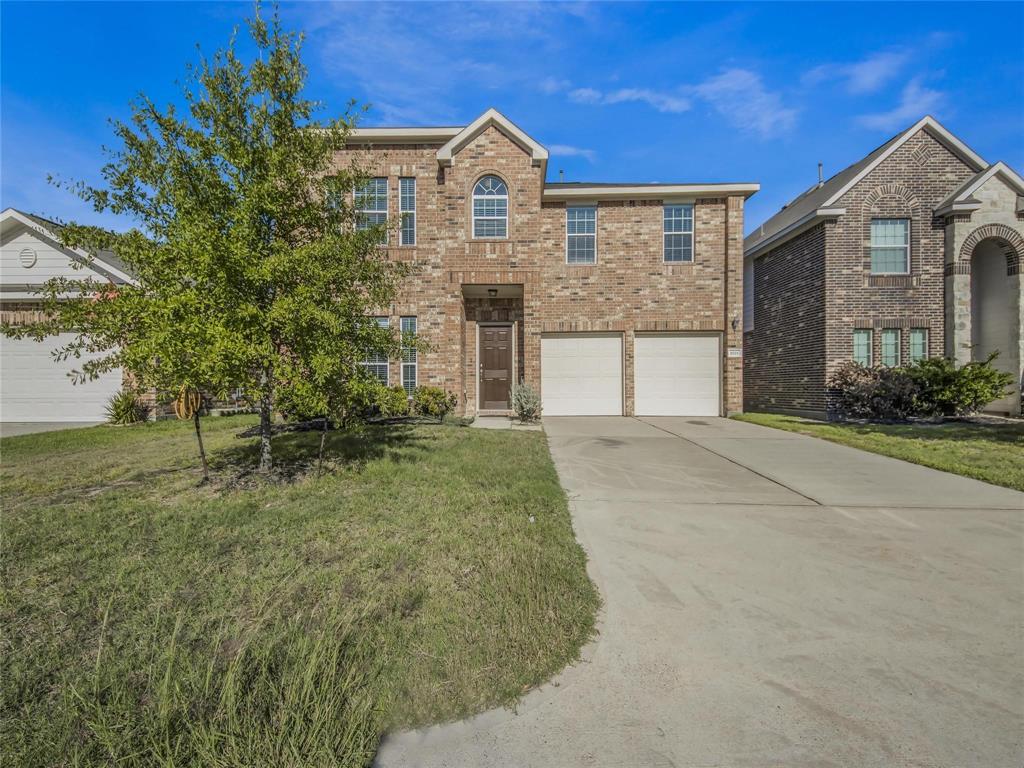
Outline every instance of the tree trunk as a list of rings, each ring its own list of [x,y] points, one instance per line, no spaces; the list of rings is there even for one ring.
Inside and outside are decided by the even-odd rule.
[[[317,476],[319,477],[322,472],[322,467],[325,442],[328,426],[328,418],[325,414],[323,418],[323,423],[320,441],[318,459],[318,467]]]
[[[203,472],[203,478],[202,483],[208,483],[210,480],[208,463],[201,433],[199,409],[197,408],[194,413],[193,417],[195,430]]]
[[[260,415],[260,453],[258,469],[260,473],[269,473],[272,467],[271,435],[272,431],[272,390],[271,371],[268,365],[264,370],[261,378],[262,392],[259,409]]]

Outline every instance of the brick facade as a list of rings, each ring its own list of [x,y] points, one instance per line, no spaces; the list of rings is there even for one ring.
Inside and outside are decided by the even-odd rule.
[[[819,416],[828,413],[826,382],[839,363],[852,359],[854,329],[872,329],[873,361],[881,360],[881,329],[900,329],[900,361],[909,360],[909,328],[928,330],[928,356],[952,355],[951,329],[959,326],[962,336],[966,310],[969,337],[971,248],[965,244],[966,232],[974,232],[975,241],[994,236],[1012,253],[1016,195],[1007,195],[991,208],[999,212],[994,218],[984,209],[973,214],[936,215],[947,199],[979,173],[978,164],[970,162],[931,132],[921,128],[908,137],[830,206],[843,213],[824,217],[817,225],[754,254],[754,328],[745,335],[745,405],[748,410],[789,411]],[[871,275],[870,230],[872,218],[897,218],[910,220],[910,266],[908,275]],[[954,310],[953,281],[960,281],[960,309]],[[1004,222],[998,232],[976,228],[993,220]],[[1010,350],[1011,367],[1019,366],[1019,354]],[[1007,256],[1009,274],[1013,272],[1014,257]]]
[[[492,124],[456,152],[450,165],[438,164],[437,152],[442,143],[410,144],[351,143],[336,159],[340,168],[354,161],[367,175],[388,178],[389,221],[399,221],[398,192],[400,177],[416,178],[416,246],[399,247],[394,233],[388,254],[411,263],[415,271],[388,312],[395,326],[401,316],[416,316],[419,334],[431,347],[418,358],[418,383],[440,386],[459,395],[460,408],[470,415],[477,412],[477,323],[508,320],[516,323],[516,378],[541,389],[541,337],[545,333],[609,331],[623,334],[623,413],[633,414],[633,335],[638,331],[712,331],[722,333],[723,413],[742,409],[742,359],[727,357],[727,348],[741,346],[742,286],[743,194],[725,194],[688,200],[694,204],[694,262],[668,265],[663,258],[663,199],[602,199],[597,202],[597,256],[595,265],[566,264],[566,203],[544,200],[545,166],[532,160],[529,151]],[[478,179],[491,173],[503,179],[509,190],[508,239],[479,241],[472,237],[472,190]],[[487,286],[515,295],[491,299],[470,295],[471,288]],[[391,361],[391,383],[400,381],[400,361]]]

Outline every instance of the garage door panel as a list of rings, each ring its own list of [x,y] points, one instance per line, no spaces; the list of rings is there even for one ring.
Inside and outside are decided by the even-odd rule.
[[[106,420],[105,407],[110,397],[120,389],[123,375],[119,369],[104,374],[95,380],[74,385],[67,374],[74,369],[79,369],[90,356],[58,362],[53,359],[51,351],[72,342],[74,335],[64,334],[39,342],[28,339],[0,339],[0,419],[7,422],[28,421],[48,422],[59,421],[95,422]]]
[[[636,336],[634,349],[635,411],[637,415],[716,416],[720,414],[721,383],[721,360],[718,334],[695,335],[664,334]]]
[[[570,415],[622,415],[622,341],[619,335],[574,334],[541,337],[541,390],[544,414],[549,416]]]

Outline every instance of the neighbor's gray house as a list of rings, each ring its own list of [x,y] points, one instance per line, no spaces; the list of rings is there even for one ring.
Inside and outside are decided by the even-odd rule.
[[[748,410],[823,416],[829,412],[827,381],[840,362],[853,359],[865,364],[895,365],[924,356],[950,356],[962,364],[998,352],[997,367],[1012,374],[1017,383],[1009,395],[989,405],[989,411],[1020,414],[1024,353],[1024,290],[1020,268],[1024,247],[1024,179],[1003,162],[990,164],[929,115],[841,172],[807,190],[747,236],[744,245],[744,408]]]
[[[95,380],[75,385],[68,373],[79,368],[85,359],[54,360],[53,351],[71,341],[72,334],[62,334],[41,342],[0,337],[0,422],[97,422],[105,420],[105,407],[109,398],[122,387],[123,374],[120,369],[109,371]],[[0,321],[19,324],[43,319],[37,292],[50,278],[64,277],[70,280],[92,280],[117,285],[133,282],[120,258],[105,250],[91,257],[84,251],[63,246],[60,240],[58,223],[8,207],[0,215]]]

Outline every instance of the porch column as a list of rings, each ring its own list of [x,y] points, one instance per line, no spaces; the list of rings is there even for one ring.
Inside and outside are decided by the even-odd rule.
[[[945,292],[945,355],[955,360],[958,365],[963,365],[971,361],[972,330],[971,325],[971,277],[969,260],[946,265]]]

